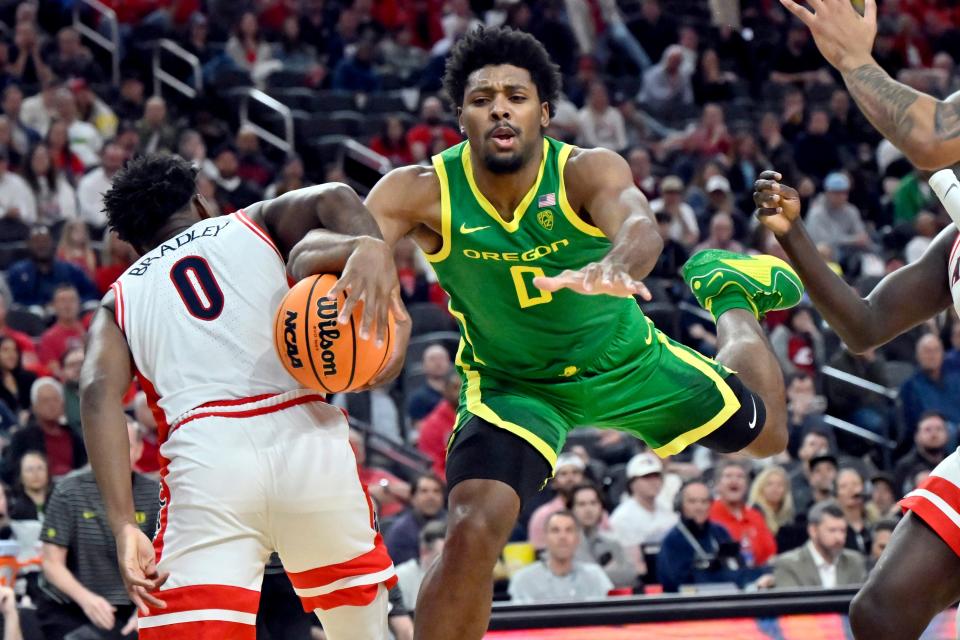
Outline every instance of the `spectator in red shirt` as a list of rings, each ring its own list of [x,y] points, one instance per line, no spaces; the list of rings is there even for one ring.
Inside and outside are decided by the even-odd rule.
[[[449,375],[442,394],[444,399],[421,422],[418,449],[433,461],[432,472],[445,481],[445,468],[447,443],[454,428],[462,380],[459,374],[455,372]]]
[[[47,459],[50,477],[56,479],[87,463],[87,458],[82,439],[65,426],[63,389],[61,383],[54,378],[44,377],[35,381],[31,389],[32,420],[28,426],[15,432],[8,447],[4,452],[3,477],[9,484],[19,469],[20,460],[27,451],[37,451],[45,455]]]
[[[101,266],[95,271],[95,284],[100,294],[105,295],[107,291],[116,280],[132,263],[137,255],[130,244],[120,239],[116,232],[108,229],[104,241],[104,247],[101,254]]]
[[[52,303],[56,321],[41,337],[38,350],[41,363],[57,376],[61,378],[61,367],[60,362],[63,356],[72,346],[83,346],[86,330],[80,319],[80,299],[77,290],[71,285],[58,285],[54,291]]]
[[[755,509],[746,505],[746,497],[749,486],[748,472],[743,463],[737,460],[728,460],[718,466],[715,472],[717,497],[710,508],[710,520],[724,527],[735,541],[740,542],[742,554],[749,566],[762,566],[777,553],[776,542],[761,513]]]
[[[439,98],[432,96],[423,101],[420,115],[423,122],[413,127],[407,134],[407,139],[414,161],[419,163],[428,159],[431,152],[437,144],[442,144],[444,149],[458,144],[462,138],[460,134],[448,125],[443,124],[443,105]]]
[[[391,517],[401,512],[411,497],[411,489],[409,484],[387,471],[379,468],[366,466],[366,453],[364,435],[357,431],[350,429],[350,442],[357,460],[358,472],[361,483],[366,487],[369,494],[377,503],[381,517],[386,518]]]
[[[0,296],[0,337],[9,337],[15,342],[20,354],[22,358],[22,366],[30,370],[35,370],[39,368],[39,361],[33,339],[26,334],[8,326],[6,322],[8,310],[8,300],[4,296]]]
[[[160,470],[159,454],[159,445],[157,430],[157,423],[153,413],[149,406],[146,394],[141,391],[136,394],[133,403],[134,417],[139,426],[141,437],[142,451],[136,462],[136,470],[143,473],[154,473]]]
[[[401,119],[395,116],[388,116],[384,120],[380,133],[371,141],[370,148],[388,159],[394,167],[408,165],[413,162],[413,156],[405,125]]]

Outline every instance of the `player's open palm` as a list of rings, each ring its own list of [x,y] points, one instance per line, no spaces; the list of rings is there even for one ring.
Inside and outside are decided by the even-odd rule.
[[[806,8],[801,0],[780,0],[784,7],[809,27],[818,48],[825,58],[835,67],[844,72],[869,60],[877,30],[877,13],[876,0],[865,0],[863,16],[851,5],[851,0],[809,0],[810,9]]]
[[[651,294],[645,285],[631,276],[625,266],[604,260],[591,263],[577,270],[566,270],[555,276],[539,276],[533,279],[533,285],[545,292],[554,292],[565,288],[586,295],[599,295],[603,294],[624,297],[639,295],[646,300],[651,300]]]
[[[117,537],[117,548],[120,571],[130,599],[144,615],[149,613],[148,605],[157,608],[166,608],[166,603],[153,595],[166,580],[170,574],[159,574],[156,563],[154,547],[149,538],[137,527],[128,524]]]
[[[801,205],[800,196],[796,189],[781,183],[782,175],[774,171],[763,171],[754,185],[754,202],[757,207],[756,214],[760,222],[778,236],[782,236],[789,232],[795,221],[800,217]]]

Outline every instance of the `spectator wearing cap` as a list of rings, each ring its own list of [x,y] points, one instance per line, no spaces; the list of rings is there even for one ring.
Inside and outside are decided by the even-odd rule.
[[[573,514],[580,528],[580,544],[577,550],[576,559],[585,562],[594,562],[603,568],[613,584],[617,587],[632,587],[636,581],[637,570],[628,559],[621,545],[609,531],[609,524],[605,527],[604,519],[605,515],[603,500],[600,490],[595,484],[587,482],[578,485],[571,491],[567,506],[569,511]]]
[[[707,197],[704,215],[709,216],[710,219],[718,213],[725,213],[730,216],[733,227],[731,239],[745,237],[748,224],[746,217],[738,210],[735,198],[731,188],[730,182],[725,175],[712,175],[706,180],[704,187]],[[723,169],[718,163],[717,168]]]
[[[111,188],[114,176],[122,167],[127,158],[123,149],[113,141],[103,147],[100,166],[86,174],[79,180],[77,190],[81,218],[89,224],[98,228],[104,228],[107,222],[103,207],[103,196]]]
[[[862,583],[866,577],[865,557],[860,553],[844,548],[847,526],[843,511],[835,501],[825,501],[811,508],[807,517],[809,541],[806,545],[777,557],[774,561],[774,576],[777,588],[814,587],[831,588]]]
[[[262,191],[254,184],[244,181],[239,174],[239,158],[236,150],[229,146],[223,146],[213,160],[219,175],[215,178],[216,188],[216,199],[222,205],[224,214],[232,213],[261,199]]]
[[[0,147],[0,217],[19,220],[28,225],[33,224],[37,216],[35,199],[28,183],[19,175],[11,171],[9,167],[9,154],[5,148]]]
[[[13,299],[16,303],[26,306],[44,306],[52,301],[55,289],[62,284],[73,285],[83,301],[99,299],[99,294],[95,286],[83,272],[74,265],[55,259],[55,248],[48,227],[33,227],[27,243],[28,257],[13,264],[8,270],[7,277]]]
[[[591,83],[586,104],[579,112],[579,134],[577,140],[578,146],[590,148],[600,147],[616,151],[620,151],[626,148],[627,144],[626,128],[622,114],[610,104],[609,94],[606,87],[602,81],[598,80]]]
[[[713,214],[710,220],[708,237],[694,248],[693,253],[697,253],[706,250],[716,249],[740,253],[744,253],[745,249],[741,243],[734,239],[734,223],[733,218],[729,213],[720,212]],[[707,183],[708,191],[712,180],[727,180],[722,176],[713,176]]]
[[[385,536],[385,542],[391,557],[395,563],[399,564],[418,556],[419,541],[420,533],[425,525],[431,522],[446,521],[446,512],[444,508],[445,498],[445,485],[439,478],[431,474],[423,474],[413,481],[410,499],[410,507],[398,516]]]
[[[824,243],[831,247],[835,255],[843,257],[849,250],[867,250],[871,248],[871,243],[858,208],[849,202],[850,180],[844,173],[835,172],[828,175],[824,181],[824,193],[815,199],[807,216],[806,225],[812,240],[817,244]]]
[[[664,212],[671,216],[670,237],[687,248],[691,248],[699,241],[700,233],[696,215],[692,207],[682,200],[685,187],[683,181],[677,176],[667,176],[661,182],[660,187],[661,197],[650,203],[651,210],[654,214]]]
[[[95,127],[104,140],[109,140],[116,135],[119,122],[118,117],[108,105],[94,93],[85,79],[81,78],[74,78],[67,82],[67,87],[72,91],[76,99],[79,119],[89,123]]]
[[[710,521],[725,527],[733,539],[739,543],[747,566],[762,566],[777,553],[776,542],[761,513],[746,504],[746,496],[749,486],[749,477],[745,464],[733,459],[729,459],[720,464],[715,471],[716,483],[716,497],[710,509]]]
[[[893,478],[896,495],[904,495],[916,487],[907,485],[920,469],[931,471],[946,457],[949,434],[946,422],[942,415],[934,411],[928,411],[921,416],[914,433],[914,447],[896,463],[894,470]]]
[[[628,463],[626,469],[627,491],[629,498],[623,500],[614,510],[610,518],[610,525],[613,534],[623,547],[629,559],[633,560],[639,572],[644,570],[642,547],[646,545],[659,545],[668,532],[677,522],[677,514],[659,503],[657,499],[663,487],[663,463],[656,455],[649,451],[635,455]]]
[[[543,524],[542,535],[546,551],[542,560],[521,569],[511,578],[508,589],[512,602],[523,604],[557,601],[578,601],[604,598],[614,586],[600,566],[593,562],[585,563],[575,559],[579,544],[580,534],[576,519],[569,511],[561,510],[551,514]]]
[[[545,549],[546,541],[546,528],[545,524],[550,515],[565,509],[567,500],[571,490],[583,481],[586,465],[580,457],[567,451],[559,456],[556,463],[554,476],[549,483],[555,495],[551,500],[540,506],[534,511],[529,520],[527,530],[529,543],[537,550]]]
[[[397,565],[396,571],[404,605],[407,610],[414,611],[421,584],[426,573],[442,551],[444,546],[446,533],[446,522],[439,520],[425,523],[419,534],[419,552],[417,556]]]
[[[837,458],[826,449],[813,455],[809,461],[809,470],[807,490],[799,495],[795,494],[795,504],[799,513],[805,513],[815,504],[833,499],[836,492],[836,481],[839,467]]]
[[[177,148],[177,135],[176,128],[169,122],[166,101],[160,96],[153,96],[145,102],[144,116],[137,124],[137,130],[140,137],[142,151],[146,153],[162,152],[171,153]]]

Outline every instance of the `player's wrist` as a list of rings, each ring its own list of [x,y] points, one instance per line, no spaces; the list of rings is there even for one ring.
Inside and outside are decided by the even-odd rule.
[[[843,74],[849,73],[861,67],[868,65],[878,65],[868,50],[865,54],[863,52],[845,55],[840,58],[836,66],[838,70]]]

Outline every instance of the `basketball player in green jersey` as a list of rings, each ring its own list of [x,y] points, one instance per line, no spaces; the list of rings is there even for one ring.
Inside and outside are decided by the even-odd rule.
[[[633,296],[650,297],[641,281],[654,266],[663,245],[646,199],[634,185],[627,163],[613,151],[577,149],[544,136],[560,87],[560,75],[541,44],[528,34],[507,29],[487,29],[462,37],[449,58],[444,82],[468,141],[435,156],[431,167],[404,167],[391,172],[374,187],[366,202],[389,244],[411,233],[431,261],[460,326],[461,340],[456,362],[464,379],[456,427],[448,449],[449,520],[446,547],[423,583],[417,606],[416,639],[477,640],[487,628],[492,594],[491,572],[524,503],[545,484],[571,427],[586,425],[620,429],[642,439],[661,456],[676,453],[695,441],[720,451],[769,456],[783,450],[787,439],[783,377],[757,320],[765,312],[797,304],[803,292],[798,278],[785,263],[769,256],[750,257],[724,252],[702,252],[685,265],[684,276],[702,305],[717,318],[719,350],[716,362],[668,339],[642,314]]]

